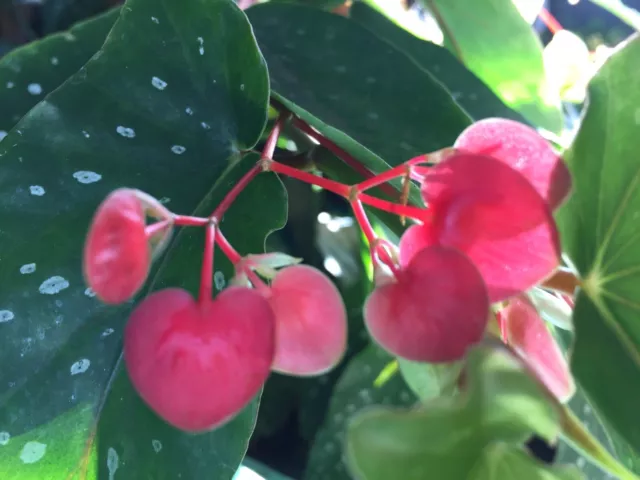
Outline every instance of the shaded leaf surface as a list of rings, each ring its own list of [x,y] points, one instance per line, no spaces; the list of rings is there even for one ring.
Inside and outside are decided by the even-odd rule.
[[[347,424],[355,413],[373,405],[394,405],[407,406],[413,404],[416,400],[400,375],[395,375],[381,386],[374,386],[374,381],[386,365],[392,360],[391,356],[375,345],[371,345],[351,360],[334,388],[328,412],[323,425],[317,435],[311,451],[304,480],[323,480],[329,478],[333,480],[351,480],[352,476],[348,472],[343,460],[344,452],[344,439]]]
[[[637,420],[637,400],[640,396],[640,324],[637,320],[640,304],[638,285],[640,281],[640,255],[637,216],[640,211],[640,160],[637,154],[640,144],[637,132],[638,113],[640,109],[640,92],[626,88],[640,67],[640,39],[636,36],[609,59],[589,85],[589,105],[576,139],[565,157],[573,175],[574,194],[559,212],[558,219],[564,250],[568,253],[583,279],[582,288],[577,297],[574,314],[576,336],[571,362],[572,371],[589,399],[606,424],[610,426],[640,455],[640,424]],[[598,351],[597,362],[592,356]]]
[[[470,71],[453,55],[446,49],[428,41],[422,40],[396,25],[386,17],[365,3],[357,2],[350,8],[350,15],[352,19],[361,24],[411,58],[428,74],[443,84],[460,107],[474,120],[491,117],[508,118],[525,123],[523,117],[505,105],[475,74]]]
[[[560,106],[559,92],[551,90],[547,84],[544,66],[542,44],[529,24],[523,19],[514,3],[510,0],[477,0],[471,3],[465,0],[422,0],[426,6],[436,12],[439,20],[451,34],[447,47],[473,72],[501,98],[507,105],[520,113],[534,125],[559,134],[563,126],[563,118]]]
[[[106,13],[75,26],[67,32],[56,34],[34,42],[13,51],[0,60],[0,139],[34,106],[81,68],[100,48],[118,16],[120,9],[114,9]]]
[[[82,243],[94,209],[110,190],[124,185],[147,191],[181,213],[210,209],[258,157],[250,156],[240,160],[239,150],[254,146],[266,122],[268,82],[265,66],[243,13],[228,0],[199,0],[185,4],[168,1],[130,0],[100,53],[68,81],[29,112],[0,145],[0,212],[1,287],[0,291],[1,331],[4,341],[0,356],[0,430],[9,442],[0,450],[1,478],[141,478],[142,474],[158,479],[201,477],[231,479],[241,460],[255,420],[256,402],[222,429],[200,436],[185,435],[172,429],[150,412],[135,395],[119,362],[122,328],[132,304],[113,308],[100,304],[85,287],[81,271]],[[242,253],[261,252],[265,234],[283,224],[285,211],[284,191],[275,176],[260,176],[238,200],[223,221],[224,231]],[[162,266],[160,281],[151,283],[151,288],[172,285],[196,291],[203,238],[202,232],[191,228],[175,240],[175,259]],[[231,277],[230,265],[218,261],[219,283]],[[235,49],[243,50],[242,58],[226,54]],[[244,235],[247,222],[252,224],[253,236]]]
[[[294,112],[375,171],[384,170],[387,164],[395,165],[415,156],[452,145],[456,137],[471,122],[444,87],[408,57],[354,21],[308,7],[292,4],[268,3],[249,8],[247,14],[255,30],[259,45],[268,63],[273,88],[278,97]]]

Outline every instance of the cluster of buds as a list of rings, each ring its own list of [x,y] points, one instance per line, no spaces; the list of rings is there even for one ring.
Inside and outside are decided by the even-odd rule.
[[[240,255],[223,235],[218,221],[247,184],[262,171],[271,171],[323,187],[350,201],[355,217],[368,240],[375,269],[375,286],[364,306],[364,322],[373,339],[393,355],[415,361],[438,363],[458,361],[484,337],[497,306],[506,306],[499,314],[505,339],[532,364],[532,370],[557,397],[566,396],[569,375],[559,350],[532,306],[522,295],[557,271],[561,254],[553,212],[569,194],[572,179],[563,161],[543,138],[529,127],[510,120],[489,118],[465,129],[451,148],[415,158],[355,185],[345,185],[272,160],[275,145],[286,117],[281,117],[271,132],[259,163],[237,183],[209,218],[191,217],[172,213],[152,197],[135,189],[123,188],[110,193],[96,212],[85,243],[84,268],[86,281],[102,301],[115,305],[132,299],[145,283],[153,260],[162,252],[175,226],[195,226],[207,229],[198,299],[180,288],[161,289],[144,298],[134,309],[124,331],[124,357],[132,383],[146,403],[170,424],[187,431],[206,431],[222,425],[244,408],[259,391],[272,371],[297,376],[319,375],[335,367],[346,351],[347,316],[340,292],[324,273],[282,253]],[[397,246],[376,235],[362,205],[366,204],[412,220]],[[406,184],[419,184],[424,206],[407,205],[405,193],[397,204],[364,193],[401,176]],[[235,276],[230,285],[212,299],[213,259],[216,245],[235,265]],[[319,134],[295,119],[306,133]]]

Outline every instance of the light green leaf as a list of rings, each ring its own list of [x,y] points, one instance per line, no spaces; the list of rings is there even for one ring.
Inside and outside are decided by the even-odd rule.
[[[428,473],[445,480],[485,478],[512,478],[482,476],[479,472],[486,471],[487,462],[494,463],[495,459],[491,459],[497,444],[506,444],[509,449],[518,448],[534,433],[548,440],[554,439],[559,430],[557,410],[537,382],[531,378],[523,364],[501,346],[481,345],[470,352],[466,360],[467,386],[461,395],[436,397],[419,408],[407,411],[373,408],[353,419],[347,433],[347,453],[350,465],[357,478],[376,480],[399,478],[408,480],[424,478]]]
[[[640,159],[637,153],[640,148],[637,124],[640,120],[640,94],[629,87],[640,67],[640,39],[636,36],[608,60],[589,85],[589,105],[576,139],[565,157],[573,175],[574,194],[559,212],[558,219],[563,246],[583,278],[582,288],[577,296],[573,319],[576,337],[571,360],[571,369],[588,398],[607,426],[611,427],[640,455],[640,424],[637,420],[637,400],[640,396],[640,324],[637,319],[640,309],[640,254],[637,215],[640,210]]]
[[[399,368],[405,380],[414,393],[423,401],[432,399],[441,395],[452,395],[456,390],[456,383],[462,367],[462,363],[440,364],[433,364],[409,361],[404,359],[398,358]]]
[[[512,0],[476,0],[470,3],[466,0],[422,0],[423,4],[435,12],[442,29],[449,34],[447,46],[459,59],[501,98],[507,105],[520,113],[534,125],[558,134],[563,129],[563,117],[560,106],[559,92],[550,87],[547,82],[541,42],[531,27],[522,17]]]

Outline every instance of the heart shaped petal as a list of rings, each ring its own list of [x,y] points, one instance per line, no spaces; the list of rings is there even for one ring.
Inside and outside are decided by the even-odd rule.
[[[412,241],[405,240],[403,244],[415,246],[403,254],[401,249],[401,258],[405,265],[411,259],[411,251],[419,250],[418,244],[428,245],[435,242],[462,250],[479,269],[487,285],[491,302],[497,302],[522,292],[539,283],[554,271],[560,260],[560,247],[557,229],[549,207],[528,181],[519,173],[498,160],[480,155],[461,154],[450,158],[429,170],[422,186],[422,193],[433,213],[433,221],[406,233]]]
[[[111,304],[123,303],[133,297],[146,281],[151,261],[151,255],[145,230],[146,222],[144,210],[135,190],[122,188],[114,191],[101,204],[95,214],[86,239],[83,258],[83,267],[85,279],[89,286],[103,302]]]
[[[125,329],[124,354],[127,367],[133,385],[148,405],[167,422],[180,429],[195,432],[213,429],[227,422],[251,401],[260,390],[269,375],[275,349],[275,317],[267,301],[257,291],[244,287],[230,287],[219,294],[215,299],[199,305],[187,291],[174,288],[158,291],[149,296],[134,310]]]
[[[502,322],[506,333],[506,341],[525,362],[537,377],[549,390],[558,399],[563,402],[568,401],[575,391],[575,384],[566,360],[553,336],[533,305],[525,296],[521,295],[510,300],[508,306],[501,311]]]
[[[347,342],[347,316],[345,306],[338,290],[328,277],[315,268],[305,265],[295,265],[279,271],[271,285],[269,303],[276,317],[276,353],[272,368],[277,372],[300,376],[319,375],[333,368],[342,358],[346,350]]]
[[[568,168],[560,156],[556,154],[551,145],[531,127],[513,120],[500,118],[487,118],[474,123],[465,129],[456,140],[454,147],[472,153],[486,155],[498,159],[524,175],[539,193],[548,203],[552,210],[556,209],[568,195],[571,189],[571,176]]]
[[[431,246],[419,251],[405,268],[400,271],[395,283],[388,283],[378,287],[369,295],[364,308],[365,323],[372,337],[384,348],[393,354],[409,360],[435,363],[456,361],[461,358],[469,347],[481,340],[489,318],[489,302],[487,292],[480,273],[467,257],[457,250],[441,246]]]

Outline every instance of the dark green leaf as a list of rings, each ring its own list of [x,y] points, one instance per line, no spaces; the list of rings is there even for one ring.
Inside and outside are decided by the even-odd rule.
[[[118,16],[119,9],[114,9],[100,16],[77,25],[67,32],[50,36],[17,49],[0,59],[0,140],[27,112],[47,95],[80,69],[100,48]]]
[[[343,277],[336,279],[336,284],[339,288],[348,314],[348,344],[347,351],[343,360],[339,366],[330,372],[318,378],[301,380],[301,402],[299,414],[300,432],[306,439],[313,439],[324,421],[333,391],[343,372],[350,364],[352,358],[369,345],[369,336],[364,327],[362,311],[365,300],[372,287],[372,283],[367,274],[361,252],[361,248],[368,250],[360,231],[355,222],[352,226],[343,228],[336,232],[332,232],[326,225],[322,226],[324,234],[318,242],[325,255],[334,255],[338,262],[343,264],[344,270],[353,270],[353,278],[352,283]],[[341,260],[351,262],[348,268]]]
[[[45,0],[40,7],[42,22],[42,30],[45,35],[67,29],[74,23],[99,14],[104,11],[111,5],[115,5],[118,0]]]
[[[200,436],[182,434],[166,425],[143,405],[134,393],[119,362],[121,331],[132,305],[111,307],[100,304],[85,288],[81,270],[82,243],[94,209],[110,190],[124,185],[138,188],[166,201],[169,207],[180,213],[208,212],[258,158],[255,154],[241,159],[238,151],[253,147],[266,123],[268,95],[267,71],[245,16],[230,0],[196,0],[186,3],[163,0],[129,0],[102,50],[81,70],[27,114],[0,145],[0,190],[1,334],[5,340],[0,351],[0,430],[2,435],[0,478],[62,478],[75,473],[80,478],[153,479],[199,478],[230,479],[243,457],[255,419],[255,403],[222,429]],[[267,233],[283,224],[285,212],[284,190],[274,175],[259,176],[239,198],[222,222],[223,230],[242,254],[262,251]],[[151,288],[173,285],[195,291],[200,268],[203,234],[198,229],[187,229],[177,237]],[[216,259],[217,285],[231,277],[230,264]]]
[[[640,424],[637,420],[637,400],[640,396],[640,324],[637,319],[640,308],[640,294],[638,288],[640,280],[637,215],[640,210],[640,157],[636,154],[640,148],[640,138],[637,134],[637,125],[640,120],[640,93],[628,87],[640,67],[640,39],[636,37],[622,49],[613,55],[589,84],[589,105],[576,139],[565,156],[573,175],[574,191],[572,197],[560,211],[558,218],[564,250],[568,253],[583,279],[574,312],[575,343],[571,360],[572,371],[605,424],[612,427],[640,454]]]
[[[559,92],[553,90],[548,86],[544,67],[541,42],[529,24],[523,19],[512,0],[476,0],[470,3],[466,0],[421,0],[424,4],[434,12],[444,30],[450,34],[449,46],[453,53],[509,106],[520,113],[533,124],[558,134],[563,129],[563,118],[560,106]]]
[[[396,375],[380,387],[373,386],[374,381],[380,372],[393,358],[375,345],[371,345],[351,360],[334,389],[329,408],[323,427],[319,431],[310,454],[308,465],[304,476],[304,480],[352,480],[343,461],[343,443],[347,423],[352,415],[361,410],[374,405],[396,405],[407,406],[415,402],[415,397],[407,387],[400,375]]]
[[[428,74],[441,83],[452,95],[455,100],[467,113],[474,120],[490,117],[510,118],[517,121],[524,122],[523,117],[508,107],[474,74],[467,69],[448,50],[428,41],[422,40],[396,25],[386,17],[367,4],[357,1],[350,9],[350,15],[352,19],[360,23],[378,36],[391,44],[410,57]]]
[[[501,346],[478,346],[468,354],[466,365],[468,386],[461,395],[437,397],[425,403],[423,407],[408,411],[400,411],[383,408],[376,408],[357,416],[349,427],[347,438],[347,455],[356,477],[369,480],[395,478],[402,478],[406,480],[423,478],[428,472],[444,480],[492,478],[546,478],[542,476],[488,476],[482,472],[489,470],[486,463],[495,463],[500,444],[512,455],[533,432],[551,441],[559,432],[558,413],[536,381],[530,377],[524,365]],[[526,468],[531,472],[537,470],[532,463]]]
[[[273,89],[286,106],[376,172],[386,169],[387,165],[396,165],[417,155],[434,151],[452,145],[460,132],[469,125],[470,120],[441,85],[407,56],[357,23],[344,17],[293,4],[267,3],[250,8],[247,12],[269,67]]]
[[[108,397],[98,425],[98,447],[102,458],[108,458],[108,449],[113,448],[119,455],[121,463],[119,474],[127,478],[137,479],[147,475],[155,479],[191,478],[206,475],[213,478],[227,479],[234,474],[237,464],[228,460],[239,461],[245,452],[256,418],[258,403],[257,399],[232,423],[210,434],[197,436],[177,434],[176,430],[162,422],[144,406],[131,386],[121,365],[116,380],[108,392]],[[244,254],[264,251],[263,239],[273,227],[284,225],[286,197],[280,182],[273,174],[258,177],[242,193],[226,214],[222,226],[230,242]],[[151,286],[152,290],[179,285],[196,295],[199,284],[199,272],[204,246],[204,232],[200,229],[187,229],[182,231],[169,255],[159,268],[156,284]],[[228,169],[225,175],[221,176],[196,209],[195,214],[202,217],[210,214],[228,191],[259,159],[258,154],[250,154]],[[220,290],[233,275],[233,267],[218,250],[215,260],[216,290]],[[259,224],[255,221],[256,205],[261,205],[260,212],[269,222]],[[136,421],[130,422],[114,422],[109,419],[122,417],[124,412]],[[254,226],[254,235],[247,235],[245,226],[250,221]],[[191,453],[188,462],[177,462],[176,458],[184,458],[185,450]],[[166,445],[166,456],[159,456],[158,445]],[[149,441],[155,448],[149,450]]]

